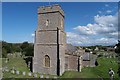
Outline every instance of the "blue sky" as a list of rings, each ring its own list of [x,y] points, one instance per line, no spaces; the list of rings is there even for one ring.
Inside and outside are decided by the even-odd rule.
[[[31,42],[33,41],[33,37],[32,35],[36,29],[37,27],[37,10],[38,6],[45,6],[55,4],[60,4],[60,5],[64,11],[65,15],[65,31],[67,34],[67,43],[70,43],[74,45],[82,45],[80,46],[87,45],[111,45],[116,43],[117,39],[117,34],[116,36],[117,30],[117,16],[118,4],[114,2],[110,3],[106,2],[89,2],[91,3],[84,2],[86,3],[80,2],[79,3],[73,2],[69,3],[71,2],[62,3],[64,2],[56,3],[52,3],[54,2],[49,3],[39,2],[21,2],[17,3],[13,2],[15,3],[2,3],[2,40],[9,42],[17,43],[27,41]]]

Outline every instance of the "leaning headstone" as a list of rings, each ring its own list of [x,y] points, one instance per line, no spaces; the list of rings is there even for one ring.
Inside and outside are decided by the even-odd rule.
[[[40,78],[43,78],[43,75],[40,75]]]
[[[54,79],[57,79],[56,75],[55,77],[54,75]]]
[[[29,71],[28,76],[32,76],[32,73],[30,72]]]
[[[8,60],[7,57],[5,63],[8,63]]]
[[[21,73],[18,71],[16,71],[16,74],[19,75]]]
[[[110,58],[112,58],[111,55]]]
[[[27,75],[26,74],[26,72],[22,72],[23,76]]]
[[[6,68],[1,68],[4,73],[5,69]]]
[[[28,65],[29,68],[31,63],[31,62],[29,60]]]
[[[9,69],[5,69],[6,72],[9,72]]]
[[[49,78],[48,74],[46,77],[47,78]]]
[[[6,70],[2,69],[2,73],[3,72]]]
[[[8,67],[5,67],[5,69],[8,69]]]
[[[34,74],[34,77],[37,78],[37,74]]]
[[[10,73],[15,74],[15,71],[13,70],[10,71],[12,72]]]

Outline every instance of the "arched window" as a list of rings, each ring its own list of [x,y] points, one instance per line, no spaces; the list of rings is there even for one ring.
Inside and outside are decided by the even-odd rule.
[[[47,55],[45,55],[45,67],[50,67],[50,57]]]

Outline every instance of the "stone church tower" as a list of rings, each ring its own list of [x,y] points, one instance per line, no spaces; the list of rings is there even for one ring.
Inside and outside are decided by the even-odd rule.
[[[61,75],[65,70],[64,66],[65,64],[65,51],[66,37],[66,33],[64,31],[64,13],[60,6],[58,5],[54,5],[50,6],[43,6],[38,8],[38,26],[36,32],[35,30],[35,35],[34,50],[33,67],[33,72],[37,72],[43,74],[44,74]]]

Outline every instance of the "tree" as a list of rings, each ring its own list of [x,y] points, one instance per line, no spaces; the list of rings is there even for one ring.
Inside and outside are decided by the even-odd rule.
[[[23,42],[21,46],[22,52],[25,56],[33,56],[34,49],[33,51],[34,48],[33,45],[27,42]]]
[[[23,50],[29,46],[29,43],[27,42],[23,42],[21,46],[22,51]]]
[[[27,42],[23,42],[20,47],[21,47],[22,51],[22,54],[25,55],[26,49],[29,45],[29,43]]]
[[[3,58],[7,58],[7,52],[5,48],[2,48],[2,56]]]
[[[26,56],[33,56],[34,50],[34,49],[33,45],[30,45],[24,49],[25,55]]]
[[[7,53],[12,53],[12,45],[13,44],[2,41],[2,48],[6,49]]]

